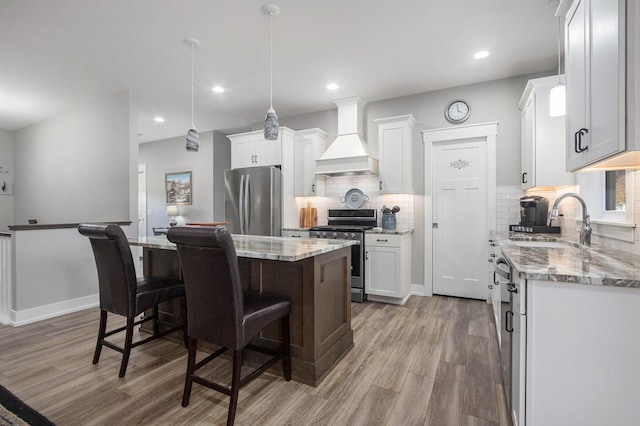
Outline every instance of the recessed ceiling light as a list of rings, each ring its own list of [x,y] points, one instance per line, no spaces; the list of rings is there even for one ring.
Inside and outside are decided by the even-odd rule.
[[[473,55],[474,59],[482,59],[487,57],[491,54],[490,53],[489,51],[478,51]]]
[[[334,83],[330,83],[325,87],[329,90],[337,90],[339,87],[340,86]]]
[[[157,116],[154,119],[154,121],[160,123],[162,123],[166,120],[163,117]]]
[[[218,93],[222,93],[226,90],[223,87],[219,86],[215,86],[211,89],[215,92]]]

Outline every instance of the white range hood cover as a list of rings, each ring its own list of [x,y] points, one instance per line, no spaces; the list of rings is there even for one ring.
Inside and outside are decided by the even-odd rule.
[[[363,126],[362,113],[364,102],[360,97],[355,97],[336,101],[335,102],[338,107],[338,135],[316,163],[316,175],[337,176],[367,174],[378,175],[378,160],[370,155],[367,143],[361,135]]]

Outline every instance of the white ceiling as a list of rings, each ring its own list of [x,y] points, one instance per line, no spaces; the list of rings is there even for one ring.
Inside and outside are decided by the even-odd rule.
[[[261,13],[262,0],[0,0],[0,129],[12,131],[127,89],[138,103],[140,142],[156,140],[185,134],[190,125],[191,51],[182,39],[195,36],[202,44],[195,51],[195,123],[199,131],[233,129],[261,121],[269,105],[269,17]],[[333,108],[333,100],[357,95],[372,101],[552,69],[557,66],[557,20],[552,0],[273,0],[282,10],[274,19],[274,107],[280,117]],[[473,60],[472,54],[485,49],[492,52],[487,59]],[[340,84],[340,89],[332,93],[324,87],[331,81]],[[217,83],[227,88],[224,94],[213,93],[211,87]],[[157,114],[167,119],[160,125],[152,120]]]

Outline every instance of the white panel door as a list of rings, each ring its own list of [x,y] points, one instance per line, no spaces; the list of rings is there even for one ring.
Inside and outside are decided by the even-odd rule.
[[[487,295],[486,271],[487,197],[486,142],[478,140],[466,140],[434,144],[432,161],[433,189],[433,293],[478,299],[486,299]]]

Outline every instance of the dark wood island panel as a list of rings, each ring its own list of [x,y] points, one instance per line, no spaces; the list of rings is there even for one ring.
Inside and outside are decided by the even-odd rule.
[[[351,327],[350,279],[351,250],[349,246],[294,262],[243,257],[239,257],[240,273],[244,289],[272,293],[285,296],[292,300],[292,310],[290,322],[291,331],[292,379],[316,387],[338,361],[353,347],[353,332]],[[146,274],[176,276],[180,275],[177,251],[144,247],[144,268]],[[253,341],[257,345],[268,347],[277,347],[281,341],[279,327],[275,324],[263,330]],[[164,313],[172,323],[171,317],[182,316],[180,303],[170,303],[163,307]]]

